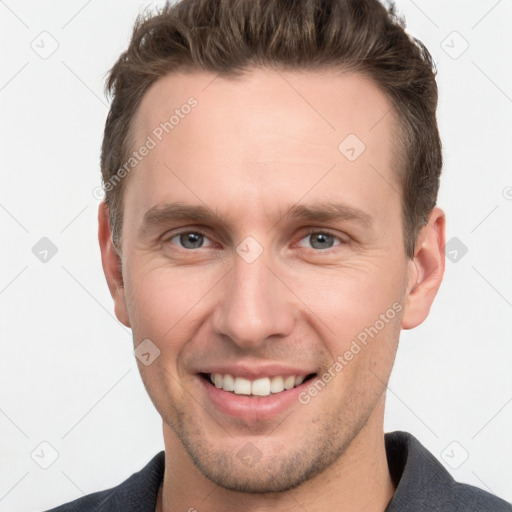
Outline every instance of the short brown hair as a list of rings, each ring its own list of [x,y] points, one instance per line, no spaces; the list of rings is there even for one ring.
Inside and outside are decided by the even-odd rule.
[[[123,194],[126,178],[105,189],[105,184],[112,182],[132,149],[132,120],[144,94],[156,80],[176,70],[202,70],[222,75],[235,77],[255,66],[280,67],[284,69],[308,70],[336,68],[359,72],[372,79],[391,101],[398,124],[399,163],[398,168],[402,191],[403,230],[406,254],[412,258],[418,233],[436,203],[442,164],[441,144],[436,121],[437,93],[434,65],[430,54],[422,43],[405,32],[405,23],[398,17],[392,4],[386,8],[377,0],[182,0],[173,4],[169,2],[153,15],[138,16],[129,46],[112,68],[105,88],[113,97],[105,128],[101,156],[101,168],[114,244],[120,250],[123,213]]]

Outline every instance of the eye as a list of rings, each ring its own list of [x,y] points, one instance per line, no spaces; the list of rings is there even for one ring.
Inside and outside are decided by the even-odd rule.
[[[306,236],[301,239],[301,242],[307,241],[313,249],[326,252],[330,249],[337,245],[342,245],[347,243],[339,237],[327,231],[316,230],[318,231],[310,231]],[[298,244],[304,247],[303,242]],[[339,243],[335,245],[335,241],[338,241]]]
[[[200,231],[183,231],[180,233],[174,234],[174,235],[164,240],[164,243],[170,243],[174,245],[181,245],[182,248],[187,249],[198,249],[204,247],[204,240],[209,240],[206,234]],[[172,241],[177,240],[177,243]]]
[[[343,245],[347,242],[342,238],[327,231],[318,230],[312,230],[308,233],[300,240],[299,245],[303,247],[308,247],[321,252],[327,252],[334,247]],[[211,242],[206,233],[196,230],[188,230],[175,233],[162,241],[165,243],[169,243],[180,246],[184,249],[191,250],[207,247],[214,247],[215,243]],[[209,241],[210,245],[205,246],[205,240]],[[304,243],[309,244],[304,246]]]

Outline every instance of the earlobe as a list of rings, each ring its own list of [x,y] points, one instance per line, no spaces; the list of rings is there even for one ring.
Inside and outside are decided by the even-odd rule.
[[[109,289],[115,305],[115,313],[118,320],[126,326],[131,328],[128,316],[125,297],[125,291],[121,267],[121,258],[113,244],[107,204],[103,200],[98,207],[98,237],[101,253],[102,265]]]
[[[404,314],[402,320],[402,329],[410,329],[419,325],[427,318],[432,304],[441,284],[444,273],[445,265],[444,247],[445,243],[445,213],[439,208],[435,206],[429,217],[428,224],[423,227],[418,236],[416,248],[414,257],[409,261],[411,281],[408,285],[406,292]]]

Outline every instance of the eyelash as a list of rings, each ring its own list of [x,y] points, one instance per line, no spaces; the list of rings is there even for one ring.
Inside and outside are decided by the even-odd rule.
[[[335,250],[335,248],[347,244],[348,242],[344,240],[339,236],[328,230],[315,228],[311,228],[298,240],[301,241],[309,236],[313,234],[324,234],[332,236],[341,243],[331,248],[324,250],[317,249],[311,248],[311,250],[319,254],[329,254]],[[200,229],[183,229],[183,230],[175,232],[170,235],[163,240],[163,243],[167,243],[171,240],[185,233],[191,233],[200,235],[204,237],[209,238],[209,234],[204,231]],[[193,252],[203,248],[195,249],[189,249],[183,248],[182,250],[189,252]]]

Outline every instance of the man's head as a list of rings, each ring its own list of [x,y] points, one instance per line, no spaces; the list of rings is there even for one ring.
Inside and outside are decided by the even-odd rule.
[[[135,114],[145,93],[156,81],[172,72],[190,69],[208,71],[216,76],[231,77],[242,76],[255,65],[281,69],[319,71],[326,68],[356,72],[369,78],[387,95],[392,111],[384,113],[397,120],[393,140],[394,159],[393,166],[398,175],[402,197],[404,240],[407,256],[413,256],[416,237],[436,202],[442,163],[441,146],[436,120],[437,90],[431,57],[421,42],[407,35],[393,8],[387,10],[376,0],[303,0],[292,2],[276,0],[196,0],[163,7],[159,16],[137,19],[130,45],[112,69],[107,84],[108,91],[114,95],[105,130],[101,159],[103,180],[106,185],[106,198],[115,241],[121,246],[123,218],[123,195],[132,166],[126,165],[133,151],[137,149],[133,137]]]
[[[119,320],[132,328],[135,345],[147,348],[139,365],[145,386],[164,422],[165,445],[183,465],[225,488],[254,493],[289,490],[337,465],[355,444],[367,451],[382,430],[385,391],[398,343],[400,329],[413,327],[425,320],[443,275],[444,215],[435,205],[441,159],[435,117],[436,87],[427,52],[411,42],[377,2],[186,1],[137,26],[129,49],[114,66],[109,83],[115,94],[106,129],[102,157],[105,184],[136,150],[131,171],[108,192],[99,210],[100,240],[104,268]],[[265,397],[242,396],[246,393],[269,395]]]

